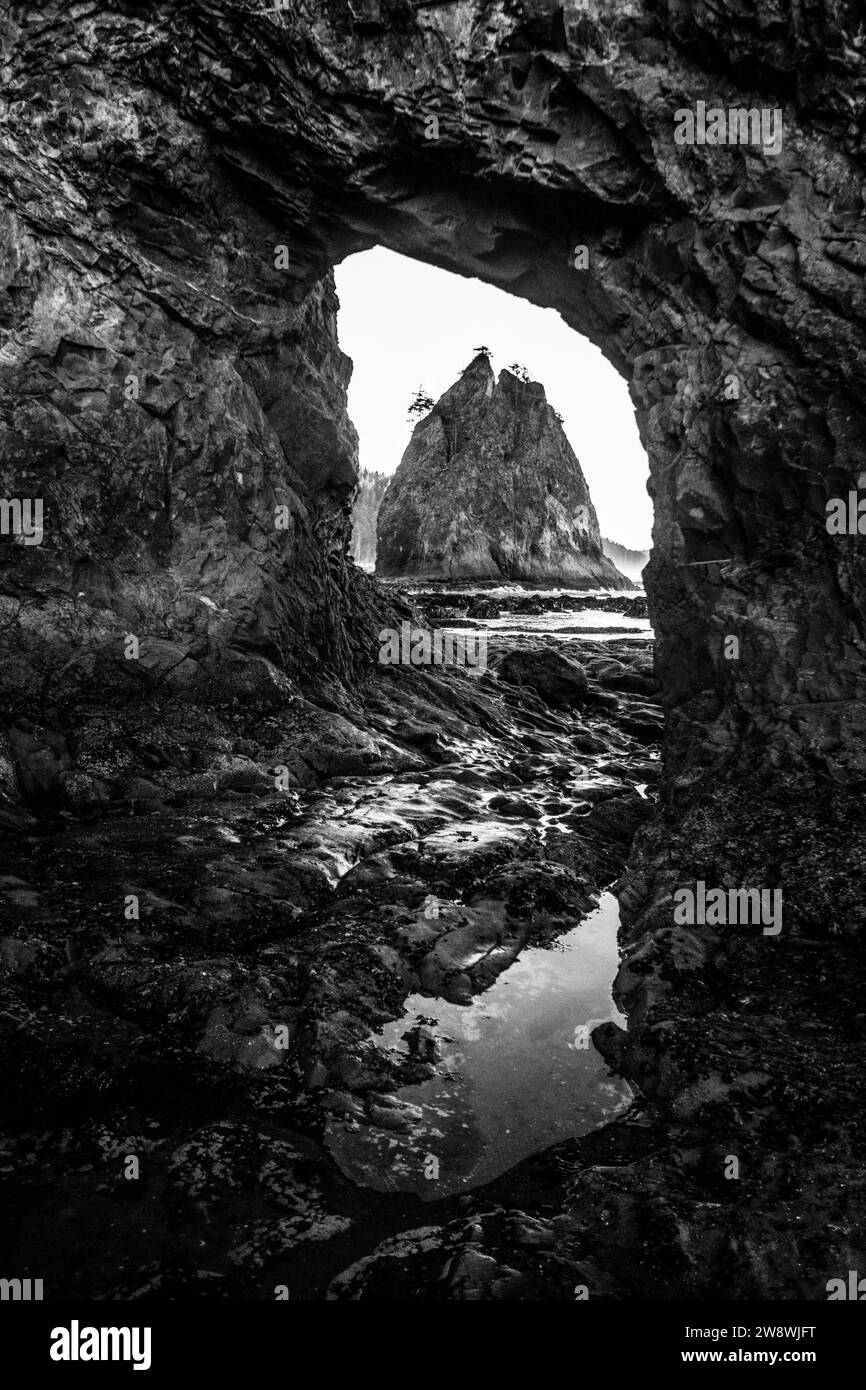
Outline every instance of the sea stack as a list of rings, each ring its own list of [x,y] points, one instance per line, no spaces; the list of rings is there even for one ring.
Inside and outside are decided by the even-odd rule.
[[[383,577],[525,581],[575,588],[629,588],[631,584],[604,554],[597,517],[580,464],[541,385],[504,370],[496,378],[487,355],[480,352],[417,426],[380,507],[377,528],[377,574]]]

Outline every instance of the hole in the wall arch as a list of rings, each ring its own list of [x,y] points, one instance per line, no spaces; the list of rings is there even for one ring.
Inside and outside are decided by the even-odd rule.
[[[433,402],[449,389],[481,345],[490,347],[495,375],[515,364],[525,366],[530,379],[541,384],[583,471],[597,515],[601,534],[621,551],[627,577],[637,579],[641,570],[637,557],[650,551],[653,506],[647,493],[648,465],[625,380],[597,347],[567,325],[555,310],[541,307],[489,283],[464,277],[380,246],[345,258],[334,271],[340,306],[338,320],[341,347],[353,361],[348,411],[360,435],[360,467],[365,473],[393,476],[419,417],[407,415],[407,406],[420,386]]]
[[[863,79],[856,3],[809,7],[809,26],[654,0],[243,0],[243,4],[130,7],[19,6],[7,40],[1,145],[17,179],[3,183],[3,410],[3,636],[15,737],[0,736],[0,821],[10,873],[0,876],[5,1108],[22,1119],[9,1153],[38,1158],[15,1175],[17,1255],[2,1285],[50,1282],[50,1297],[245,1300],[347,1298],[652,1301],[717,1300],[863,1298],[856,1233],[862,1230],[862,794],[866,764],[863,621],[866,447],[861,125],[849,119]],[[407,611],[345,561],[345,522],[356,473],[330,266],[378,244],[557,311],[626,377],[654,472],[655,548],[649,572],[664,714],[646,709],[650,673],[591,663],[589,712],[532,708],[530,646],[470,693],[490,702],[467,768],[469,680],[378,670],[378,626]],[[450,1027],[481,1052],[489,1039],[463,1022],[514,952],[539,965],[525,930],[577,933],[544,977],[558,1032],[531,1006],[485,1055],[492,1090],[526,1061],[523,1108],[496,1152],[510,1164],[528,1134],[540,1160],[466,1206],[438,1202],[460,1191],[472,1143],[441,1146],[441,1108],[415,1115],[394,1093],[451,1055]],[[659,814],[623,883],[621,1021],[585,994],[578,939],[616,924],[584,921],[586,879],[612,884],[656,774]],[[399,458],[410,391],[447,387],[491,329],[470,319],[466,277],[450,317],[459,341],[441,381],[419,360],[433,317],[407,292],[405,326],[388,330],[383,290],[366,317],[391,342]],[[574,1141],[575,1068],[595,1050],[645,1093],[629,1121],[575,1149],[535,1122],[557,1109]],[[675,108],[722,99],[785,109],[785,144],[777,153],[674,143]],[[379,1133],[375,1168],[384,1187],[435,1199],[428,1212],[347,1189],[318,1140],[337,1125]],[[567,414],[570,399],[521,331],[494,347],[497,370],[517,359]],[[773,923],[704,914],[711,883],[773,900]],[[141,1138],[144,1202],[118,1199],[121,1151]],[[46,479],[45,545],[10,508],[40,501],[24,472]],[[378,447],[359,400],[368,355],[346,342],[357,367],[350,405],[365,450]],[[571,438],[610,531],[591,448]],[[426,991],[405,1020],[394,1016],[416,979]],[[507,703],[510,721],[492,762],[489,737]],[[371,1027],[395,1024],[371,1066]],[[420,1019],[445,989],[453,1014]],[[591,251],[588,276],[570,262],[578,242]],[[646,751],[664,728],[666,770]],[[474,828],[490,811],[500,849]],[[576,409],[598,402],[585,382]]]

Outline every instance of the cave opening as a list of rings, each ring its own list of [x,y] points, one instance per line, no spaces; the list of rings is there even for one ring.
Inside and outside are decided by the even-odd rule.
[[[373,1039],[403,1080],[392,1095],[396,1124],[406,1117],[404,1138],[395,1152],[387,1123],[360,1124],[337,1114],[328,1121],[325,1143],[344,1174],[362,1187],[434,1200],[475,1189],[549,1146],[586,1134],[626,1108],[632,1094],[589,1041],[593,1027],[626,1023],[613,998],[620,913],[609,887],[623,866],[632,834],[657,802],[663,724],[652,669],[652,634],[640,575],[648,556],[651,521],[647,466],[625,380],[596,346],[567,326],[557,313],[488,284],[380,247],[349,256],[336,269],[339,344],[352,362],[347,409],[359,433],[360,476],[350,553],[386,594],[407,600],[414,612],[399,641],[383,642],[379,661],[428,669],[447,708],[464,722],[434,774],[434,785],[477,788],[462,810],[454,803],[450,835],[496,845],[503,834],[525,835],[531,893],[547,894],[557,874],[565,875],[558,927],[534,940],[525,934],[534,916],[504,898],[496,875],[482,905],[470,887],[425,895],[424,924],[454,920],[461,947],[447,929],[398,1016]],[[478,683],[444,682],[449,640],[477,644],[466,670]],[[476,692],[497,724],[501,742],[477,726]],[[465,959],[461,971],[447,968],[449,955]]]
[[[517,406],[528,404],[528,422],[549,403],[553,413],[548,430],[521,451],[519,463],[503,449],[499,470],[487,466],[491,484],[510,498],[503,515],[485,517],[495,498],[483,496],[483,479],[466,479],[470,515],[465,524],[474,531],[490,524],[494,553],[485,554],[486,578],[560,581],[568,587],[568,565],[557,575],[530,530],[543,531],[549,522],[550,496],[571,471],[584,478],[605,550],[637,586],[650,549],[652,516],[647,487],[649,468],[624,379],[596,346],[567,326],[558,314],[477,279],[470,279],[380,247],[348,257],[336,269],[339,342],[354,364],[348,390],[348,412],[359,433],[360,489],[353,513],[352,557],[366,569],[374,569],[378,507],[419,422],[452,387],[481,349],[486,352],[497,377],[502,369],[516,374],[511,390]],[[476,419],[469,438],[461,438],[461,459],[445,472],[454,482],[442,485],[453,500],[453,511],[436,519],[430,541],[435,547],[437,526],[449,532],[460,504],[460,474],[473,474],[491,432],[508,430],[513,423],[507,412],[499,418]],[[454,455],[459,419],[445,408],[440,470]],[[566,528],[583,503],[583,489],[565,489],[563,514],[555,520]],[[509,554],[509,534],[519,523],[535,559]],[[530,500],[521,486],[520,470],[553,474],[541,480],[539,497]],[[545,445],[560,426],[575,454],[551,457]],[[385,572],[412,577],[423,557],[407,555]],[[586,541],[569,530],[560,539],[565,551]],[[599,572],[596,587],[606,587]]]

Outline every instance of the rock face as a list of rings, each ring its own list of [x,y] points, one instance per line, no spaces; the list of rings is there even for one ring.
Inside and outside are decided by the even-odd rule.
[[[576,587],[627,587],[627,581],[603,555],[597,518],[580,465],[540,384],[523,380],[504,370],[496,381],[488,356],[480,352],[424,419],[418,423],[380,508],[377,529],[377,573],[387,577],[501,579],[556,583]]]

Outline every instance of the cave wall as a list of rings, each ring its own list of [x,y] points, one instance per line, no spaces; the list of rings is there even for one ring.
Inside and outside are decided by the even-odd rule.
[[[656,521],[647,581],[668,719],[668,781],[687,783],[698,763],[755,761],[855,778],[866,765],[862,540],[826,533],[825,501],[855,489],[864,464],[864,35],[854,3],[702,4],[532,0],[424,4],[379,0],[314,3],[64,4],[12,4],[0,28],[4,82],[0,136],[0,484],[4,496],[45,496],[46,536],[40,547],[0,540],[7,695],[31,700],[76,653],[114,647],[125,631],[155,634],[221,662],[231,650],[304,670],[312,657],[350,672],[367,654],[358,583],[345,558],[356,444],[344,404],[349,365],[336,344],[332,264],[377,243],[555,307],[626,375],[650,462]],[[673,112],[698,102],[782,109],[782,151],[676,144]],[[287,507],[288,530],[273,527],[274,506]],[[739,638],[738,660],[723,656],[727,634]],[[139,400],[124,396],[130,373],[140,378]],[[575,268],[574,247],[587,247],[588,269]]]

